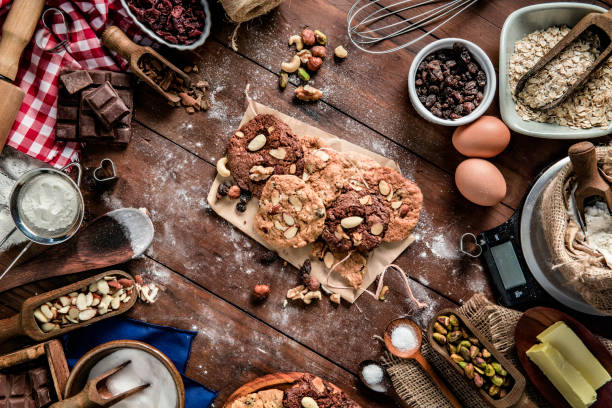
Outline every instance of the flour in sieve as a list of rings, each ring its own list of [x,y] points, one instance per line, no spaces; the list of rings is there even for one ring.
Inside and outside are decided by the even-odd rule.
[[[75,189],[71,183],[60,176],[51,174],[44,174],[36,177],[25,186],[20,194],[20,212],[24,217],[27,223],[36,228],[48,231],[52,231],[65,230],[73,225],[78,214],[79,204],[79,198]]]
[[[586,235],[587,241],[590,247],[599,251],[604,257],[608,266],[612,269],[612,216],[609,211],[605,202],[599,201],[593,205],[585,207],[585,211]]]

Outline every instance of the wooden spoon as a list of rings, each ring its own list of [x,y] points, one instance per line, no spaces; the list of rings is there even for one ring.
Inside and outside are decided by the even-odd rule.
[[[566,400],[535,364],[527,357],[526,351],[538,342],[536,336],[550,326],[558,321],[563,321],[571,328],[608,372],[612,374],[612,356],[605,346],[590,331],[574,318],[560,311],[544,307],[536,307],[526,311],[518,322],[514,332],[514,340],[519,360],[529,379],[552,406],[559,408],[571,408]],[[612,381],[597,390],[597,402],[590,408],[597,408],[612,407]]]
[[[183,79],[185,87],[189,87],[191,81],[188,75],[171,63],[150,47],[141,46],[131,41],[123,31],[118,27],[114,26],[110,26],[102,33],[102,43],[108,48],[118,53],[128,61],[131,69],[135,74],[162,95],[172,102],[177,102],[177,95],[169,93],[164,90],[147,75],[142,70],[139,65],[140,59],[145,55],[156,60],[170,70]]]
[[[151,384],[144,384],[133,388],[127,391],[114,395],[108,390],[107,383],[107,379],[132,362],[129,360],[116,367],[87,382],[82,391],[71,397],[53,404],[48,408],[83,408],[108,407],[112,406],[136,393],[148,388]]]
[[[608,208],[612,213],[612,189],[608,183],[603,179],[598,169],[596,149],[591,142],[580,142],[571,146],[568,151],[569,156],[572,163],[576,179],[577,187],[574,193],[578,212],[584,221],[584,209],[587,199],[593,197],[601,197],[607,204]]]
[[[562,96],[540,108],[544,110],[553,108],[561,104],[569,96],[584,85],[592,73],[608,59],[612,54],[612,9],[606,13],[590,13],[580,20],[572,30],[546,54],[526,73],[519,79],[514,94],[517,99],[528,80],[562,52],[568,46],[581,35],[588,30],[591,30],[600,37],[603,49],[600,55],[586,71]]]
[[[0,320],[0,344],[12,338],[25,335],[37,341],[45,341],[55,337],[60,336],[68,332],[91,324],[104,319],[127,312],[135,303],[138,298],[134,292],[130,299],[127,303],[121,303],[117,310],[110,310],[106,313],[102,315],[98,315],[91,319],[81,323],[70,324],[62,328],[45,333],[41,329],[34,316],[34,311],[46,302],[52,302],[60,297],[87,287],[92,283],[111,275],[118,275],[119,279],[124,278],[134,281],[133,277],[125,272],[117,270],[105,272],[89,278],[55,290],[48,292],[26,299],[22,305],[20,313],[6,319]]]
[[[385,369],[381,365],[380,363],[374,360],[363,360],[359,365],[359,377],[363,385],[374,392],[385,395],[395,401],[400,407],[410,408],[410,405],[404,400],[403,400],[395,390],[389,377]],[[381,383],[377,384],[371,384],[367,382],[363,375],[363,368],[370,365],[375,365],[380,367],[383,372],[383,379]]]
[[[117,265],[137,257],[144,253],[153,241],[154,228],[150,219],[143,211],[132,208],[124,208],[112,211],[96,219],[82,229],[72,239],[53,247],[29,261],[14,268],[11,273],[0,281],[0,292],[38,280]]]
[[[384,337],[385,344],[388,351],[395,356],[404,359],[412,359],[416,361],[429,376],[436,385],[449,401],[453,407],[458,408],[462,407],[460,402],[442,379],[438,375],[433,368],[420,352],[420,348],[422,343],[422,332],[415,322],[408,318],[399,318],[390,322],[385,330]],[[412,328],[417,339],[417,345],[412,349],[408,350],[400,349],[394,346],[392,342],[392,333],[396,328],[401,326],[407,326]]]

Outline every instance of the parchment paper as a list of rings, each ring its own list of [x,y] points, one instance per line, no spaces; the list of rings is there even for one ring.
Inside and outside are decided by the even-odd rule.
[[[265,247],[275,251],[285,260],[298,269],[309,256],[312,245],[297,249],[291,248],[274,248],[263,240],[253,227],[253,222],[258,206],[258,199],[254,198],[247,204],[247,210],[243,213],[238,213],[235,209],[237,201],[224,198],[218,201],[216,199],[217,186],[225,180],[217,174],[207,198],[209,205],[220,216]],[[393,161],[307,124],[254,101],[250,100],[249,104],[240,124],[240,127],[258,114],[271,114],[279,118],[289,125],[295,134],[299,136],[314,135],[323,139],[335,149],[342,152],[353,151],[363,154],[375,160],[382,165],[393,168],[399,171],[399,166]],[[385,266],[392,263],[415,239],[411,236],[405,240],[391,243],[384,243],[370,253],[367,263],[367,270],[363,279],[363,284],[359,290],[351,289],[328,289],[332,292],[335,292],[352,304],[374,281],[383,270]],[[334,272],[326,283],[328,271],[322,262],[312,259],[312,273],[323,285],[327,283],[332,286],[350,286],[346,280]]]

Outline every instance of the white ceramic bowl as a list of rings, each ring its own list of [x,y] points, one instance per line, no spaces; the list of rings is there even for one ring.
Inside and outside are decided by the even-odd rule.
[[[449,38],[436,41],[424,47],[415,57],[410,68],[408,78],[408,87],[410,100],[416,111],[425,119],[433,123],[446,126],[461,126],[472,122],[484,114],[491,104],[494,98],[496,89],[497,81],[495,70],[490,59],[482,49],[472,42],[463,39],[455,38]],[[442,119],[432,114],[420,101],[417,95],[415,82],[417,69],[422,60],[429,55],[434,52],[441,49],[452,48],[454,43],[460,43],[466,47],[487,76],[487,82],[484,92],[483,99],[479,106],[471,113],[459,119],[454,120]]]
[[[584,139],[598,137],[612,133],[612,128],[606,129],[599,127],[588,129],[574,129],[556,124],[542,123],[531,121],[524,121],[515,110],[515,105],[507,78],[510,58],[513,52],[515,43],[529,33],[556,25],[567,25],[572,27],[584,16],[593,12],[605,12],[605,8],[582,3],[563,2],[559,3],[549,3],[525,7],[514,12],[507,18],[503,26],[500,39],[500,51],[499,74],[500,78],[499,91],[500,109],[503,120],[513,131],[535,137],[551,139]]]
[[[155,33],[144,24],[140,22],[132,12],[127,3],[127,0],[121,0],[121,3],[126,12],[139,28],[144,32],[152,39],[161,44],[171,48],[183,51],[195,49],[204,44],[205,41],[210,34],[211,24],[211,15],[207,0],[200,0],[206,14],[204,27],[202,31],[202,34],[196,41],[189,45],[173,44],[166,41]]]

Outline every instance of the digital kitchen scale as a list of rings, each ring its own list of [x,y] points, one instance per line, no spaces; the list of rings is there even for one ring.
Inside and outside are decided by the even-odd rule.
[[[536,304],[543,298],[544,291],[564,305],[579,312],[595,315],[605,316],[583,300],[581,296],[570,286],[560,272],[553,270],[550,252],[542,227],[540,208],[541,197],[550,180],[571,160],[567,157],[550,166],[541,172],[532,184],[517,210],[507,222],[493,229],[481,233],[476,236],[476,242],[482,250],[480,255],[489,273],[501,303],[509,307],[522,308]]]

